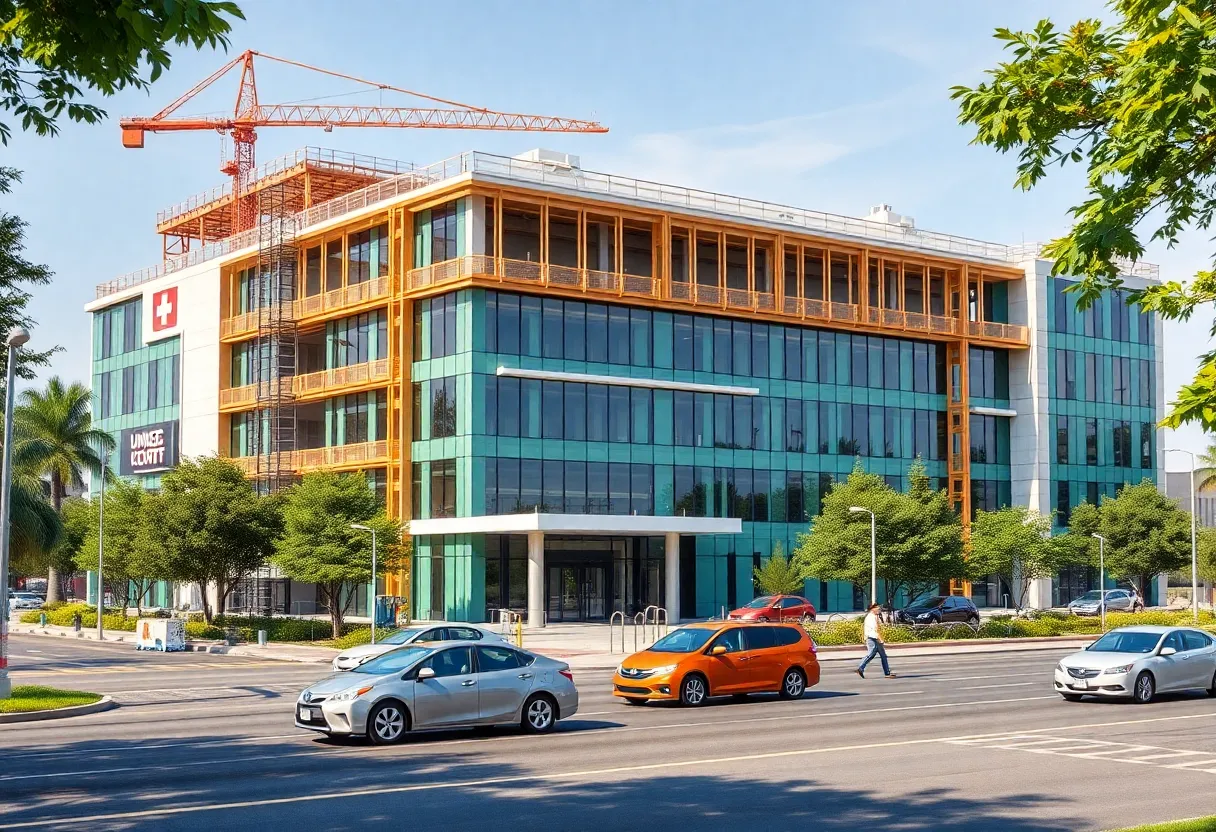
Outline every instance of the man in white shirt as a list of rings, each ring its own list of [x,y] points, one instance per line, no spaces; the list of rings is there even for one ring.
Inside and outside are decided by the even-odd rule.
[[[864,671],[866,667],[876,656],[880,658],[884,674],[888,679],[896,676],[891,672],[880,630],[879,621],[880,604],[872,603],[868,609],[863,621],[863,632],[868,649],[867,654],[855,671],[864,679]]]

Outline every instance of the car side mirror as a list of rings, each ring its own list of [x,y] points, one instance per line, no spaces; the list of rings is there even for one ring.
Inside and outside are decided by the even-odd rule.
[[[1171,656],[1176,654],[1177,650],[1175,648],[1166,646],[1162,648],[1159,652],[1159,656],[1166,657]]]
[[[727,648],[723,645],[715,645],[711,650],[711,655],[718,656],[723,655],[727,653]]]
[[[421,681],[434,678],[436,674],[433,668],[429,667],[422,667],[417,673],[416,678]]]

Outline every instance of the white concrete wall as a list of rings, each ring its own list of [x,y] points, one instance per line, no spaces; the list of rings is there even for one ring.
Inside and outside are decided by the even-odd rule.
[[[1025,321],[1029,329],[1029,349],[1010,351],[1010,407],[1019,414],[1011,419],[1010,448],[1012,491],[1012,502],[1046,514],[1050,512],[1050,466],[1051,438],[1048,394],[1049,362],[1048,341],[1047,276],[1051,265],[1044,261],[1029,261],[1023,265],[1027,278],[1009,285],[1009,319],[1016,322]]]

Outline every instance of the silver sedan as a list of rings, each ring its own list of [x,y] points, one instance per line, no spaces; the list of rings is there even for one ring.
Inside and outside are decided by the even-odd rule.
[[[1140,703],[1151,702],[1157,693],[1205,689],[1210,696],[1216,696],[1216,640],[1208,632],[1186,627],[1157,627],[1143,626],[1120,628],[1107,633],[1084,650],[1064,658],[1055,668],[1054,687],[1067,701],[1078,701],[1085,695],[1108,697],[1129,697]]]
[[[448,642],[406,645],[364,663],[350,671],[334,674],[303,690],[295,706],[295,726],[336,736],[366,736],[376,745],[400,742],[409,731],[515,724],[530,734],[551,731],[558,720],[572,716],[578,710],[578,694],[568,665],[500,643]]]
[[[383,638],[375,644],[365,644],[343,650],[332,662],[334,671],[349,670],[369,660],[406,644],[453,640],[503,643],[507,640],[488,628],[467,624],[454,624],[450,625],[421,625],[402,628]]]

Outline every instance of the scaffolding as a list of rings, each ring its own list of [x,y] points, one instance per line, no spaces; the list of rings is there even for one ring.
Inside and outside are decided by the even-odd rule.
[[[260,377],[256,379],[258,427],[254,432],[253,455],[256,459],[256,482],[260,492],[269,493],[291,484],[294,478],[294,459],[296,448],[296,414],[292,383],[297,367],[297,334],[294,313],[298,253],[294,243],[296,218],[291,209],[287,187],[280,185],[263,190],[258,196],[258,249],[259,303],[257,314],[256,352]]]

